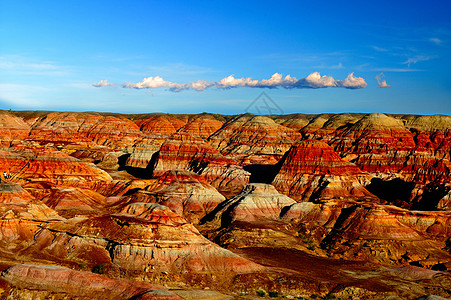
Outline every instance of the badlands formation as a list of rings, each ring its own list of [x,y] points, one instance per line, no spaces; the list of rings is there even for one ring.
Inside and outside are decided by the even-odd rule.
[[[262,116],[248,114],[233,116],[208,114],[188,115],[151,114],[136,115],[48,112],[2,112],[0,118],[0,297],[6,299],[252,299],[267,297],[314,299],[442,299],[451,297],[451,116],[387,115],[383,113]]]

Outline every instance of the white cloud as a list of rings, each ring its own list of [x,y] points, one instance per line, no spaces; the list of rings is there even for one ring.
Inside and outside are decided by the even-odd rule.
[[[173,83],[171,82],[165,81],[162,77],[158,76],[154,76],[156,77],[150,77],[144,78],[141,82],[135,83],[129,83],[131,82],[124,83],[123,87],[129,88],[142,89],[166,87],[173,87]]]
[[[294,85],[298,80],[294,77],[289,76],[291,75],[286,75],[285,78],[282,75],[282,74],[276,73],[272,75],[270,79],[264,79],[260,81],[257,85],[257,86],[262,87],[269,87],[271,88],[280,86],[281,87],[290,87]]]
[[[99,82],[93,83],[92,82],[92,86],[97,87],[102,87],[115,85],[112,83],[110,83],[106,80],[100,80]]]
[[[386,76],[382,73],[381,73],[375,77],[378,83],[378,87],[381,88],[387,88],[391,86],[389,85],[388,85],[385,79],[382,79]]]
[[[410,58],[409,57],[407,61],[403,62],[403,64],[407,64],[409,68],[411,64],[416,64],[417,62],[426,61],[430,60],[436,57],[437,56],[429,56],[421,55],[417,55],[415,56]]]
[[[296,87],[299,88],[315,88],[334,87],[338,87],[337,82],[333,77],[325,75],[321,76],[319,72],[314,72],[302,79],[301,79],[296,83]]]
[[[428,40],[436,44],[436,45],[440,45],[444,42],[440,39],[436,38],[431,38]]]
[[[338,84],[343,87],[351,89],[357,89],[364,88],[368,85],[362,77],[356,77],[355,78],[354,73],[350,73],[344,81],[338,81]]]
[[[229,76],[224,78],[215,84],[220,88],[224,88],[241,87],[254,87],[258,84],[258,80],[252,80],[250,77],[246,78],[235,78],[233,74]]]
[[[123,88],[146,89],[160,88],[164,87],[169,88],[170,91],[177,92],[188,89],[192,89],[198,91],[203,91],[208,88],[215,87],[221,89],[226,89],[240,87],[265,88],[314,88],[339,87],[353,89],[365,88],[367,84],[363,78],[354,76],[351,72],[345,80],[335,80],[333,77],[325,75],[321,76],[319,72],[314,72],[304,78],[298,79],[289,75],[284,76],[279,73],[275,73],[268,79],[256,80],[249,77],[235,78],[235,75],[228,76],[216,82],[210,82],[202,80],[186,83],[176,83],[165,80],[159,76],[144,78],[141,82],[135,83],[127,82],[122,85]],[[102,87],[110,85],[114,85],[106,80],[102,80],[92,85],[98,87]]]

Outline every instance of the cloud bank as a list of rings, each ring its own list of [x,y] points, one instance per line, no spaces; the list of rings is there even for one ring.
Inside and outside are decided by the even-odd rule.
[[[304,78],[298,79],[289,75],[284,76],[278,73],[273,74],[269,79],[256,80],[249,77],[236,78],[234,74],[215,82],[210,82],[202,80],[186,83],[178,83],[167,81],[159,76],[145,78],[141,81],[136,83],[127,82],[121,85],[123,88],[144,89],[152,89],[165,87],[174,92],[190,89],[198,91],[204,91],[205,89],[214,87],[220,89],[227,89],[239,87],[264,88],[284,88],[288,89],[295,88],[311,88],[313,89],[331,87],[353,89],[365,88],[367,84],[363,78],[354,76],[354,73],[350,73],[344,80],[335,80],[333,77],[325,75],[321,76],[319,72],[314,72]],[[95,87],[101,87],[113,85],[106,80],[100,80],[99,82],[91,84]]]

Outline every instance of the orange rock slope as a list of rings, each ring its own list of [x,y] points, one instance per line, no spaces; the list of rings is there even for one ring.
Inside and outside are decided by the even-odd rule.
[[[265,116],[244,115],[230,116],[212,114],[184,115],[152,114],[135,115],[59,112],[25,112],[0,112],[0,208],[0,292],[9,299],[52,298],[181,299],[235,297],[252,298],[258,291],[289,298],[302,297],[381,299],[388,297],[413,299],[429,294],[450,298],[451,242],[451,116],[388,115],[380,113]]]

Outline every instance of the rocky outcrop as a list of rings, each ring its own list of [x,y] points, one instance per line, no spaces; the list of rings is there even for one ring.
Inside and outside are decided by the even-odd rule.
[[[193,116],[187,120],[187,123],[175,118],[159,116],[143,120],[137,122],[145,133],[145,138],[140,141],[131,148],[131,153],[126,162],[126,165],[130,167],[143,168],[154,167],[149,165],[163,143],[176,132],[182,134],[186,134],[201,140],[207,138],[224,124],[212,115],[208,114],[202,114]]]
[[[30,131],[30,126],[26,123],[22,119],[11,114],[6,112],[0,112],[0,145],[3,147],[8,147],[15,143],[19,142],[27,137]]]
[[[92,187],[92,183],[97,181],[111,181],[112,179],[109,174],[91,164],[79,160],[61,151],[48,151],[44,148],[40,147],[17,149],[14,151],[0,151],[0,163],[11,179],[21,181],[45,181],[57,184],[64,184],[68,185]]]
[[[323,247],[335,255],[350,257],[357,259],[375,261],[389,266],[403,261],[431,267],[440,263],[451,264],[451,255],[445,250],[445,241],[449,233],[446,228],[450,215],[432,214],[428,217],[418,218],[421,213],[410,212],[399,208],[367,204],[365,205],[355,205],[342,210],[340,215],[331,232],[322,242]],[[436,235],[432,234],[435,230]]]
[[[86,189],[73,187],[54,187],[50,189],[50,193],[44,197],[43,197],[41,201],[51,208],[56,210],[61,215],[65,217],[72,217],[76,215],[97,214],[101,214],[106,212],[105,208],[107,204],[104,196],[90,189]]]
[[[216,217],[221,217],[221,226],[227,226],[231,223],[236,221],[247,222],[255,222],[259,221],[264,222],[279,219],[282,209],[296,203],[294,200],[278,192],[272,185],[259,183],[253,183],[245,186],[240,194],[224,202],[219,206],[220,210],[214,213]]]
[[[280,191],[299,201],[313,200],[318,199],[344,198],[351,199],[375,198],[375,196],[368,192],[362,184],[370,179],[371,177],[362,173],[356,165],[342,160],[334,150],[325,143],[313,140],[308,140],[293,145],[282,160],[281,168],[274,180],[273,185]]]
[[[302,248],[301,242],[297,237],[295,231],[290,231],[281,219],[284,210],[288,208],[296,202],[292,199],[278,192],[272,185],[259,183],[253,183],[246,186],[241,193],[234,197],[221,203],[217,208],[204,218],[202,227],[209,237],[216,241],[221,245],[230,248],[257,247],[273,247],[277,244],[279,247],[298,248]]]
[[[177,297],[165,291],[160,292],[153,288],[140,290],[143,285],[161,283],[189,290],[208,287],[236,297],[250,297],[259,289],[278,292],[280,296],[307,298],[317,293],[321,298],[341,297],[371,298],[398,295],[402,298],[411,299],[430,293],[450,297],[449,277],[446,271],[451,270],[451,199],[451,117],[348,113],[342,114],[263,116],[250,115],[226,116],[205,113],[196,115],[176,115],[162,114],[126,115],[103,113],[1,112],[0,117],[0,175],[5,171],[9,177],[0,181],[0,271],[5,271],[0,279],[0,293],[9,298],[90,298],[100,295],[109,298]],[[217,293],[189,291],[182,297],[223,296]],[[21,262],[66,266],[70,269],[31,265],[12,267]],[[86,294],[73,296],[71,289],[85,285]],[[103,277],[73,269],[106,273]],[[80,279],[86,277],[91,285]]]
[[[192,136],[185,132],[181,132],[175,134],[162,145],[158,155],[157,163],[154,172],[154,176],[161,176],[165,171],[176,169],[182,169],[192,171],[203,176],[206,181],[223,193],[228,194],[238,193],[244,185],[248,183],[250,174],[246,171],[234,161],[225,157],[209,144],[203,140]]]
[[[182,216],[192,224],[198,224],[201,219],[216,208],[218,204],[224,201],[225,197],[218,192],[214,187],[207,183],[203,177],[195,173],[183,170],[171,170],[162,175],[155,183],[147,187],[146,195],[153,201],[159,203],[168,207],[180,216]]]
[[[137,141],[129,150],[130,153],[126,160],[125,165],[129,167],[140,168],[144,169],[148,168],[154,156],[158,151],[163,143],[173,134],[181,128],[186,125],[187,119],[184,120],[167,115],[156,115],[143,119],[139,119],[135,121],[143,134],[143,138]]]
[[[57,266],[47,265],[20,264],[9,268],[1,273],[1,278],[12,285],[13,289],[9,291],[9,296],[15,299],[27,299],[23,296],[39,297],[53,297],[85,299],[157,299],[168,300],[177,299],[183,299],[176,295],[160,287],[155,286],[148,283],[137,281],[113,280],[101,275],[89,272],[77,271],[68,268]]]
[[[166,207],[155,203],[133,203],[123,208],[121,212],[115,214],[81,219],[73,219],[67,222],[53,223],[46,226],[34,236],[34,242],[25,250],[30,256],[40,252],[40,257],[56,258],[62,261],[92,266],[103,264],[107,266],[113,265],[123,271],[136,273],[141,279],[143,275],[147,280],[169,282],[179,281],[188,282],[193,278],[201,277],[212,285],[212,276],[232,277],[240,273],[246,273],[260,271],[262,267],[221,248],[204,238],[192,225]]]
[[[187,124],[183,126],[180,130],[189,134],[195,137],[201,138],[205,140],[213,134],[222,127],[225,120],[222,116],[217,116],[210,114],[203,113],[205,114],[196,115],[190,118]]]
[[[141,137],[141,133],[138,126],[132,121],[122,117],[105,116],[83,113],[49,113],[42,116],[35,116],[31,115],[27,116],[26,121],[31,127],[30,138],[41,142],[68,143],[81,143],[85,145],[105,145],[114,148],[121,148],[128,145],[132,145],[137,138]]]
[[[290,147],[294,143],[302,137],[293,130],[278,124],[268,117],[260,116],[254,116],[250,114],[246,114],[234,118],[230,120],[219,130],[207,140],[224,155],[232,157],[245,165],[252,164],[273,164],[277,162]]]

